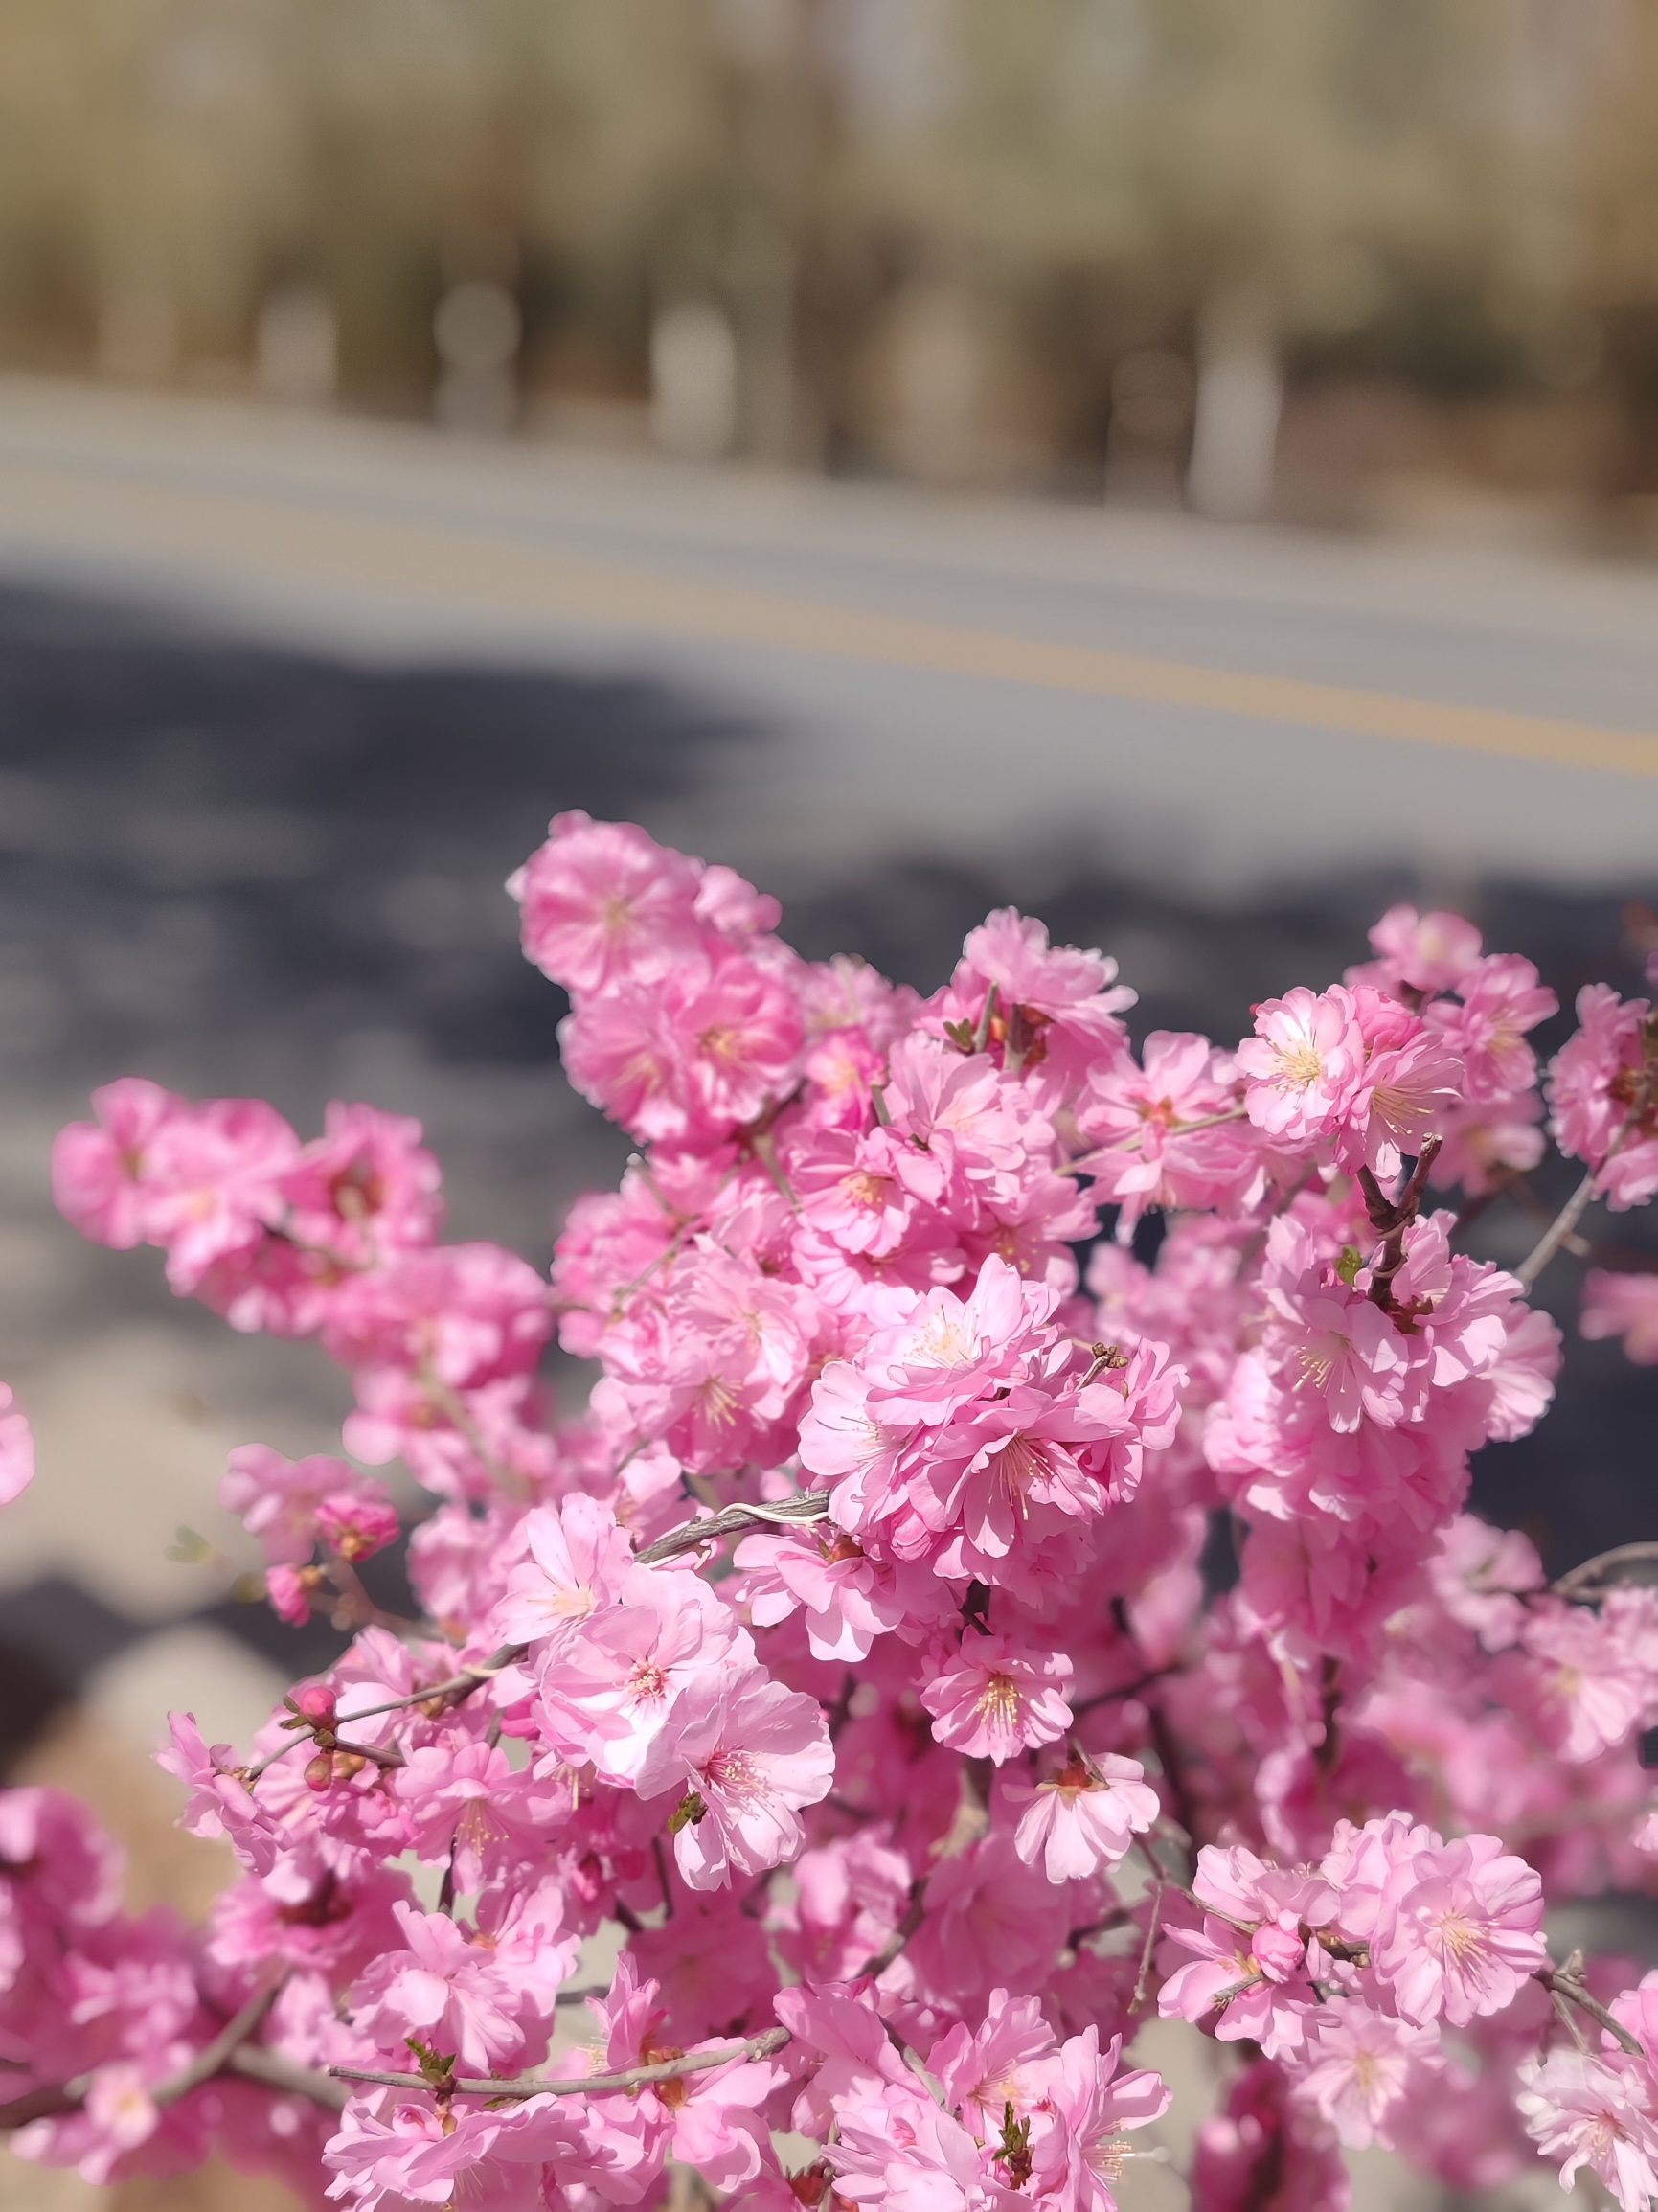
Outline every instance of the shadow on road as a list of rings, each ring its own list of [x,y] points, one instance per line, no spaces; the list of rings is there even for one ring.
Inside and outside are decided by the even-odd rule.
[[[562,998],[520,959],[503,880],[564,807],[637,818],[669,839],[689,803],[715,788],[738,842],[746,792],[763,789],[773,735],[656,683],[457,667],[410,673],[240,644],[79,597],[0,591],[0,1082],[11,1128],[1,1201],[20,1255],[45,1254],[45,1281],[14,1268],[0,1293],[11,1360],[27,1368],[126,1321],[203,1334],[219,1325],[170,1305],[153,1256],[91,1253],[50,1216],[44,1172],[48,1133],[95,1083],[132,1069],[193,1092],[264,1093],[307,1128],[329,1096],[360,1096],[422,1116],[447,1169],[453,1235],[494,1235],[544,1263],[557,1211],[582,1184],[612,1180],[628,1148],[564,1087],[554,1036]],[[1229,1040],[1247,1027],[1250,1002],[1363,956],[1365,926],[1392,898],[1419,891],[1409,877],[1378,870],[1217,914],[1197,881],[1154,890],[1065,861],[1035,886],[1026,854],[1016,888],[1061,940],[1105,946],[1142,993],[1133,1028],[1201,1028]],[[1650,1440],[1658,1430],[1658,1378],[1574,1336],[1557,1409],[1534,1438],[1481,1455],[1475,1501],[1496,1519],[1532,1524],[1556,1565],[1651,1529]],[[946,975],[965,929],[1011,892],[990,868],[916,862],[872,872],[852,850],[831,855],[819,890],[786,903],[785,933],[810,956],[849,948],[926,990]],[[1616,900],[1489,883],[1475,903],[1488,944],[1531,955],[1565,999],[1595,976],[1636,987],[1640,968]],[[265,1352],[239,1348],[247,1402],[291,1386],[294,1349]],[[31,1628],[60,1601],[13,1608],[11,1639],[37,1669],[67,1666]],[[1532,1242],[1533,1224],[1494,1209],[1480,1224],[1481,1249],[1510,1261]],[[1570,1334],[1578,1292],[1573,1263],[1560,1264],[1547,1288]],[[1639,1214],[1617,1224],[1624,1241],[1644,1234]]]

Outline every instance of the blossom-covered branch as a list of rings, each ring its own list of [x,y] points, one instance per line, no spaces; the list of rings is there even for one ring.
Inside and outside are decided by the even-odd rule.
[[[336,2065],[329,2070],[339,2079],[400,2087],[509,2100],[625,2092],[749,2060],[767,2058],[792,2041],[788,2029],[778,2027],[723,2048],[683,2054],[610,2073],[596,2073],[558,2080],[522,2079],[472,2079],[393,2072]]]
[[[1532,1542],[1466,1511],[1473,1455],[1527,1434],[1548,1409],[1563,1344],[1525,1289],[1550,1252],[1579,1250],[1572,1211],[1516,1276],[1471,1247],[1555,1143],[1614,1212],[1658,1195],[1658,1032],[1647,1002],[1591,984],[1546,1075],[1529,1039],[1557,1007],[1533,968],[1453,915],[1392,908],[1345,979],[1262,1001],[1237,1040],[1130,1029],[1114,962],[1008,908],[987,918],[930,997],[788,946],[775,900],[628,827],[563,814],[514,882],[527,954],[570,998],[559,1039],[570,1080],[634,1140],[621,1185],[572,1206],[548,1278],[498,1244],[443,1242],[440,1171],[412,1121],[337,1102],[308,1141],[260,1100],[187,1100],[139,1076],[107,1084],[54,1152],[57,1203],[95,1241],[162,1251],[170,1284],[245,1329],[313,1340],[351,1380],[342,1455],[236,1449],[220,1494],[262,1556],[262,1593],[286,1621],[323,1609],[352,1639],[337,1663],[294,1683],[249,1745],[213,1745],[179,1712],[165,1754],[192,1833],[227,1839],[238,1870],[201,1929],[122,1909],[118,1858],[82,1806],[46,1789],[0,1792],[0,2043],[16,2151],[100,2181],[185,2171],[217,2149],[346,2212],[473,2199],[524,2212],[654,2203],[675,2160],[736,2212],[794,2212],[832,2195],[854,2212],[1113,2212],[1113,2179],[1169,2092],[1124,2051],[1149,2012],[1238,2047],[1190,2175],[1197,2212],[1270,2201],[1341,2212],[1344,2145],[1385,2142],[1456,2192],[1589,2163],[1631,2212],[1658,2192],[1658,1979],[1546,1950],[1546,1906],[1609,1889],[1658,1894],[1658,1825],[1640,1741],[1658,1721],[1658,1592],[1635,1580],[1658,1544],[1623,1544],[1551,1585]],[[1582,1326],[1658,1359],[1658,1276],[1595,1272]],[[358,1569],[402,1541],[419,1617],[385,1613]],[[560,1415],[540,1370],[552,1335],[595,1373],[579,1415]],[[0,1500],[29,1479],[33,1445],[0,1396]],[[377,1469],[397,1460],[427,1494],[409,1528]],[[578,2007],[592,2024],[587,2060],[548,2071]],[[789,2134],[813,2146],[804,2175],[779,2160]]]

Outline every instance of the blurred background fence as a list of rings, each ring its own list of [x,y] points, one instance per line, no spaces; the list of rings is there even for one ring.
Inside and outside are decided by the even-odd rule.
[[[1624,547],[1658,547],[1658,15],[1654,0],[6,0],[0,11],[0,361],[427,415],[477,429],[549,426],[566,436],[1130,502],[1342,523],[1497,513]]]

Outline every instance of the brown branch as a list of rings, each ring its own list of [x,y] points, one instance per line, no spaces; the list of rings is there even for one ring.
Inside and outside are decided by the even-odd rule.
[[[39,2118],[53,2117],[79,2109],[84,2101],[85,2087],[81,2083],[41,2085],[0,2106],[0,2132],[12,2132]]]
[[[487,1661],[477,1662],[430,1686],[378,1705],[355,1709],[338,1716],[343,1724],[352,1725],[366,1718],[417,1706],[441,1699],[458,1704],[500,1672],[523,1659],[529,1648],[525,1643],[504,1644]]]
[[[1560,1247],[1570,1240],[1584,1211],[1596,1195],[1598,1180],[1620,1152],[1650,1106],[1654,1073],[1650,1065],[1642,1071],[1626,1112],[1600,1162],[1591,1168],[1534,1248],[1514,1271],[1519,1281],[1529,1288]],[[1651,1024],[1647,1024],[1647,1051],[1651,1049]]]
[[[1199,1840],[1196,1809],[1186,1773],[1166,1714],[1157,1702],[1148,1700],[1147,1708],[1152,1746],[1156,1753],[1165,1782],[1172,1798],[1175,1822],[1188,1837],[1188,1858],[1197,1848]]]
[[[279,2093],[301,2095],[334,2113],[344,2109],[349,2095],[342,2086],[323,2073],[297,2064],[270,2047],[251,2044],[237,2048],[226,2061],[224,2068]]]
[[[228,2066],[252,2074],[252,2070],[238,2064],[246,2054],[241,2048],[260,2028],[282,1990],[282,1980],[254,1994],[184,2067],[154,2086],[148,2092],[151,2103],[160,2109],[179,2101]],[[42,2086],[0,2107],[0,2131],[12,2131],[35,2119],[55,2116],[79,2109],[84,2104],[91,2077],[81,2077],[63,2084]],[[306,2093],[314,2093],[299,2078],[301,2069],[292,2069],[274,2053],[261,2053],[282,2068],[286,2087],[304,2087]],[[326,2089],[321,2101],[329,2102]]]
[[[1147,1671],[1123,1686],[1098,1693],[1075,1704],[1072,1708],[1073,1722],[1078,1722],[1089,1713],[1107,1704],[1136,1697],[1143,1690],[1179,1671],[1172,1665]]]
[[[1597,1182],[1601,1170],[1612,1155],[1610,1151],[1601,1165],[1588,1172],[1533,1250],[1514,1270],[1516,1277],[1528,1289],[1559,1249],[1572,1238],[1578,1222],[1595,1196]]]
[[[878,1949],[856,1970],[854,1977],[875,1979],[893,1964],[920,1925],[924,1913],[924,1880],[919,1879],[911,1883],[909,1902],[904,1914]]]
[[[793,2040],[787,2028],[776,2027],[719,2050],[689,2054],[614,2073],[551,2081],[532,2078],[511,2079],[456,2079],[451,2086],[453,2093],[507,2100],[527,2100],[543,2095],[561,2096],[626,2091],[654,2083],[715,2068],[734,2062],[770,2056]],[[328,2072],[338,2079],[373,2085],[430,2090],[434,2085],[425,2075],[334,2065]]]
[[[1128,2009],[1130,2015],[1137,2014],[1145,2003],[1155,1944],[1160,1928],[1163,1903],[1167,1883],[1160,1878],[1153,1885],[1150,1910],[1134,1989]]]
[[[1566,1970],[1551,1967],[1537,1972],[1533,1977],[1552,1995],[1575,2005],[1615,2038],[1625,2052],[1638,2057],[1645,2057],[1640,2041]]]
[[[150,2092],[151,2101],[158,2109],[175,2103],[220,2070],[237,2048],[254,2035],[273,2007],[286,1976],[250,1996],[221,2029],[180,2071],[163,2082]]]
[[[682,1524],[647,1545],[635,1555],[635,1563],[653,1565],[727,1535],[759,1528],[812,1521],[828,1517],[829,1493],[813,1491],[775,1504],[734,1504],[704,1519]]]
[[[1373,1230],[1382,1239],[1381,1253],[1370,1266],[1370,1298],[1385,1311],[1393,1310],[1393,1280],[1403,1264],[1405,1233],[1418,1216],[1430,1171],[1442,1146],[1442,1138],[1435,1134],[1425,1139],[1411,1173],[1393,1200],[1387,1198],[1371,1168],[1360,1165],[1356,1174]]]
[[[1556,1580],[1552,1586],[1554,1593],[1569,1599],[1591,1593],[1598,1585],[1616,1586],[1618,1582],[1604,1583],[1608,1572],[1625,1564],[1651,1562],[1658,1564],[1658,1541],[1641,1540],[1617,1546],[1592,1558]]]
[[[1314,1751],[1314,1761],[1319,1772],[1328,1780],[1340,1757],[1339,1719],[1341,1699],[1341,1680],[1340,1662],[1333,1654],[1326,1653],[1323,1660],[1321,1683],[1321,1710],[1324,1733]]]

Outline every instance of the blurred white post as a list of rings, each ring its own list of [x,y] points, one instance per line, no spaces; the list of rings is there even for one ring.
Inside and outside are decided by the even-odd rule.
[[[440,300],[434,318],[434,339],[443,368],[435,398],[436,418],[446,427],[470,431],[504,433],[512,427],[517,416],[517,390],[513,368],[522,334],[522,320],[517,302],[502,284],[473,279],[454,285]]]
[[[656,317],[650,333],[651,431],[655,442],[666,451],[683,459],[707,462],[720,459],[732,449],[738,427],[738,356],[731,323],[715,305],[706,301],[684,301],[662,311]]]
[[[1283,373],[1270,317],[1258,299],[1224,295],[1212,302],[1201,319],[1192,447],[1187,477],[1188,499],[1198,513],[1218,520],[1240,521],[1257,517],[1269,508],[1273,488],[1277,439],[1283,401]]]
[[[260,389],[268,398],[293,405],[326,405],[335,396],[338,369],[337,323],[328,296],[316,285],[291,284],[274,288],[261,302],[256,325],[256,366]]]

